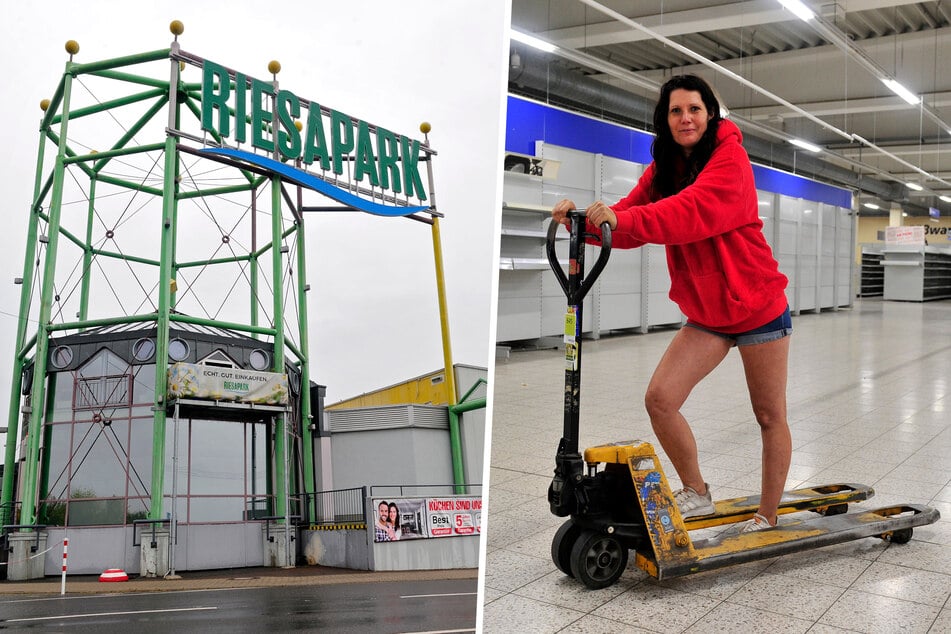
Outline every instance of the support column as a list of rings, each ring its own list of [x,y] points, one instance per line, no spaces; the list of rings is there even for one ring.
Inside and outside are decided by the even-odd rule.
[[[432,227],[437,288],[443,350],[448,405],[455,405],[457,401],[454,372],[451,348],[451,342],[443,265],[441,243],[438,217],[434,217]]]
[[[45,127],[40,129],[40,142],[37,157],[33,198],[26,241],[23,270],[23,276],[20,280],[21,289],[8,415],[3,477],[0,487],[0,526],[14,524],[14,477],[17,466],[16,459],[16,448],[19,443],[20,406],[21,402],[21,377],[24,365],[26,337],[35,269],[36,251],[40,205],[38,198],[41,192],[46,140]]]
[[[61,119],[58,149],[54,163],[47,229],[46,248],[42,278],[31,397],[31,408],[28,432],[28,443],[22,475],[22,503],[20,525],[35,524],[41,433],[44,415],[47,362],[49,347],[49,325],[51,320],[53,296],[55,291],[54,277],[58,244],[67,146],[72,77],[69,71],[73,64],[70,60],[62,82],[61,105]]]
[[[889,209],[889,226],[903,226],[903,210],[899,203],[892,203]]]
[[[299,337],[298,341],[300,353],[304,356],[300,360],[300,406],[301,428],[301,451],[303,462],[303,480],[301,484],[302,494],[315,493],[313,438],[312,424],[318,423],[313,419],[310,392],[308,318],[306,294],[309,288],[306,282],[305,233],[303,218],[298,218],[296,232],[297,244],[297,269]],[[313,504],[308,504],[308,521],[312,522],[314,518]],[[302,205],[299,199],[298,208]]]
[[[283,278],[281,178],[277,176],[271,176],[272,256],[272,269],[274,336],[274,350],[272,371],[283,373],[285,364],[284,353],[285,338],[284,333],[283,300],[284,291]],[[275,448],[275,492],[276,506],[279,515],[283,516],[281,535],[269,543],[283,549],[283,557],[277,565],[284,566],[292,566],[289,552],[290,536],[290,515],[289,492],[290,481],[289,458],[291,451],[289,444],[286,414],[278,414],[275,418],[274,426]]]
[[[153,427],[153,449],[149,519],[162,519],[163,503],[165,464],[167,369],[170,316],[173,294],[172,290],[175,231],[178,185],[177,181],[178,157],[176,138],[170,134],[166,136],[164,152],[163,199],[160,233],[160,252],[157,316],[156,320],[155,387]],[[168,128],[173,130],[178,127],[178,107],[177,91],[180,69],[179,62],[171,58],[168,107],[169,111]],[[178,52],[178,42],[172,44],[172,52]]]

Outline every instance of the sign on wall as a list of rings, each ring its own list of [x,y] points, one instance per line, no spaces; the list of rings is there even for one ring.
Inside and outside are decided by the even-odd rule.
[[[481,497],[455,496],[446,497],[381,499],[377,498],[373,500],[374,517],[374,542],[384,542],[423,538],[438,538],[481,534],[481,514],[482,502]]]
[[[888,245],[895,245],[899,244],[910,245],[923,245],[925,242],[925,234],[924,227],[920,226],[888,226],[885,232],[885,243]]]
[[[288,401],[288,383],[286,374],[183,363],[175,363],[169,367],[167,389],[169,398],[190,398],[273,405],[286,405]]]

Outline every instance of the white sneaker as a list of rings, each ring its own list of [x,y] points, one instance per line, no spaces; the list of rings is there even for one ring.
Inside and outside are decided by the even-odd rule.
[[[774,528],[765,517],[757,513],[755,513],[753,519],[747,521],[740,529],[739,533],[747,533],[765,530],[772,528]]]
[[[675,492],[674,497],[680,510],[681,515],[684,519],[711,514],[715,512],[715,506],[712,500],[709,484],[705,495],[701,495],[693,489],[689,487],[685,487],[679,491]]]

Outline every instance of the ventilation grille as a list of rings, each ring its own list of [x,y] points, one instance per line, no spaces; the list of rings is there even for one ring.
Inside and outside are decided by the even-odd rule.
[[[405,428],[448,429],[448,409],[443,406],[405,405],[361,408],[345,410],[334,410],[326,412],[329,428],[332,433],[379,430]]]

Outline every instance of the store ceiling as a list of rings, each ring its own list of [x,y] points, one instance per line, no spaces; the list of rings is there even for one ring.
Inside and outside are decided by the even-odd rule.
[[[535,36],[559,47],[548,54],[513,40],[508,90],[647,129],[658,87],[670,75],[690,72],[703,76],[714,85],[747,138],[746,147],[754,161],[854,189],[860,203],[878,203],[879,212],[860,206],[860,214],[881,215],[897,204],[912,215],[927,215],[929,207],[939,207],[942,216],[951,215],[951,68],[951,2],[917,2],[897,0],[804,0],[818,18],[804,22],[775,0],[512,0],[512,29]],[[896,79],[922,100],[912,106],[884,85],[881,78]],[[789,143],[795,137],[820,146],[820,153],[807,152]],[[905,186],[908,181],[924,187],[920,193]]]

